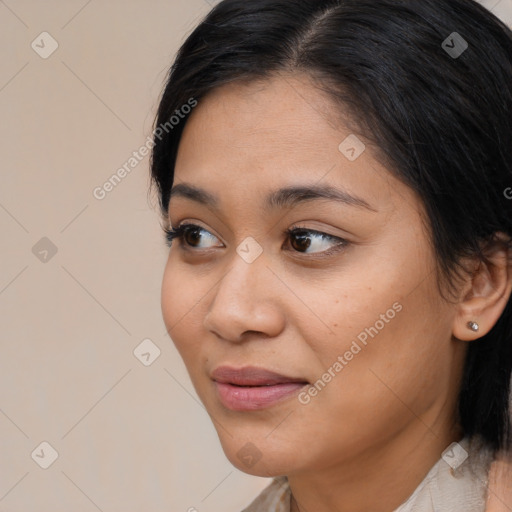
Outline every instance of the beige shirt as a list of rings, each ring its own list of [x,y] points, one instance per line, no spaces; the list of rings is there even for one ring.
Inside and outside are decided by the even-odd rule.
[[[492,452],[480,441],[475,438],[466,438],[457,443],[453,443],[444,451],[442,456],[430,470],[423,480],[410,497],[393,512],[484,512],[487,492],[489,467],[492,461]],[[282,476],[275,478],[243,512],[290,512],[291,491],[286,477]]]

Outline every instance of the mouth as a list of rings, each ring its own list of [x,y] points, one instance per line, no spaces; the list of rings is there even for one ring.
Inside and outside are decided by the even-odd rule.
[[[223,405],[229,409],[237,411],[248,411],[268,408],[294,395],[305,386],[309,385],[308,381],[303,378],[283,375],[261,368],[251,366],[240,368],[222,366],[217,368],[210,374],[215,385],[219,399]]]

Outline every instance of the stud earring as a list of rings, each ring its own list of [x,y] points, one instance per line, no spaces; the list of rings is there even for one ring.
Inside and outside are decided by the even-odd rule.
[[[472,331],[477,332],[479,328],[479,326],[476,322],[470,321],[467,323],[467,327],[472,330]]]

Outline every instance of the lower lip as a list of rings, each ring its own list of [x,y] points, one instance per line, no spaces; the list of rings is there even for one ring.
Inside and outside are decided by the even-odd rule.
[[[301,389],[309,384],[303,383],[287,383],[265,386],[243,387],[233,385],[226,383],[215,382],[220,400],[225,407],[237,411],[247,411],[263,409],[271,406],[296,394]]]

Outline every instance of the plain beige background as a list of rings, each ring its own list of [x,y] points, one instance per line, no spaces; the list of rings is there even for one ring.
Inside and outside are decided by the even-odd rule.
[[[93,195],[145,142],[152,130],[153,117],[169,65],[180,43],[212,6],[205,0],[0,0],[0,122],[1,158],[0,225],[2,240],[0,275],[1,347],[0,366],[0,512],[95,512],[240,512],[270,480],[248,476],[232,467],[223,454],[213,426],[195,394],[184,367],[163,325],[160,307],[160,287],[166,253],[154,201],[148,199],[148,156],[143,159],[101,200]],[[512,26],[512,0],[493,0],[482,2]]]

